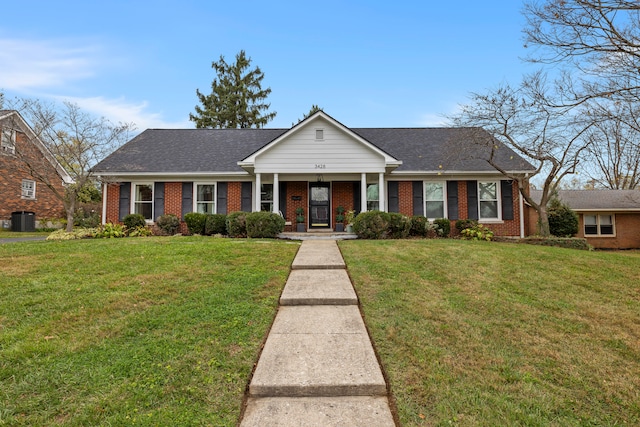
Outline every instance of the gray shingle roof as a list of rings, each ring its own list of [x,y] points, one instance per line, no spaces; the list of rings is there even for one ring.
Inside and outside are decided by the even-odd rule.
[[[94,167],[95,172],[106,174],[110,172],[184,173],[191,172],[239,172],[244,171],[236,164],[290,129],[148,129],[121,147]],[[488,134],[477,129],[461,128],[350,128],[354,132],[397,159],[403,162],[397,171],[467,171],[488,172],[496,170],[486,161],[490,150],[473,143],[479,137],[486,138]],[[496,158],[505,169],[513,171],[532,170],[532,166],[506,147],[501,147]]]
[[[578,211],[595,210],[640,210],[640,190],[606,190],[558,190],[558,197],[571,208]],[[537,190],[531,190],[531,196],[536,200],[540,200],[541,196],[541,191]]]

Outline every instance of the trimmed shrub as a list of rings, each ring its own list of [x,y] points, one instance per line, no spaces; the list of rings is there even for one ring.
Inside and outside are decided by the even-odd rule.
[[[376,210],[363,212],[357,215],[354,221],[353,228],[354,232],[358,235],[359,238],[368,239],[383,239],[387,237],[389,231],[390,217],[388,213]]]
[[[579,223],[578,216],[569,206],[563,203],[558,198],[553,198],[549,204],[548,215],[550,233],[554,236],[561,237],[571,237],[578,233],[578,227]]]
[[[246,215],[246,232],[248,237],[253,238],[274,238],[285,229],[285,219],[278,214],[270,212],[253,212]]]
[[[458,220],[457,220],[455,225],[456,229],[460,232],[465,229],[474,227],[478,226],[478,222],[477,220],[469,219],[460,219]]]
[[[246,220],[247,212],[240,212],[233,212],[227,215],[226,220],[226,224],[227,234],[231,237],[247,237]]]
[[[125,227],[131,229],[133,229],[137,227],[145,227],[146,225],[146,221],[143,215],[139,214],[129,214],[124,217],[123,222]]]
[[[571,249],[586,250],[592,250],[593,248],[588,244],[586,239],[582,238],[569,238],[551,237],[547,238],[537,237],[527,237],[519,241],[527,244],[537,245],[558,247]]]
[[[449,237],[451,229],[451,221],[446,218],[439,218],[434,220],[434,231],[438,237],[445,237],[443,238]]]
[[[423,216],[418,215],[410,217],[411,225],[409,234],[412,236],[426,237],[430,227],[427,218]]]
[[[409,234],[411,227],[412,223],[410,218],[402,214],[398,213],[389,213],[389,232],[388,237],[395,239],[401,239],[406,238]]]
[[[208,214],[206,218],[205,229],[204,234],[209,236],[212,235],[227,235],[227,226],[226,224],[227,216],[223,214]]]
[[[484,240],[489,241],[493,239],[494,234],[489,228],[479,225],[463,229],[460,233],[462,239],[467,240]]]
[[[51,233],[45,240],[73,240],[78,239],[93,238],[98,231],[98,228],[77,228],[70,232],[66,232],[65,229],[59,229]]]
[[[184,215],[184,220],[187,226],[189,234],[195,234],[204,235],[205,231],[205,227],[207,216],[205,213],[191,212]]]
[[[167,214],[158,217],[156,221],[157,227],[165,233],[169,235],[173,235],[177,233],[180,225],[180,220],[176,215],[172,214]]]

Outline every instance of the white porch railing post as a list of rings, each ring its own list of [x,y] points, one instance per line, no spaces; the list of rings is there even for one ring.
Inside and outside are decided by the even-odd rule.
[[[366,173],[362,173],[361,176],[361,212],[366,212],[367,210],[367,186]]]
[[[256,173],[255,184],[255,205],[253,211],[258,213],[261,209],[261,175],[260,173]]]
[[[279,213],[280,209],[279,204],[279,175],[276,173],[274,173],[273,178],[273,213]]]

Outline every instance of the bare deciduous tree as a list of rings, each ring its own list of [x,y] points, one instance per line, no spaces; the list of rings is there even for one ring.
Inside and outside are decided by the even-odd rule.
[[[48,170],[42,166],[47,159],[29,152],[16,152],[16,166],[26,171],[37,181],[48,187],[59,200],[63,201],[67,217],[67,232],[73,229],[74,216],[80,192],[88,185],[93,185],[94,176],[90,168],[128,139],[130,132],[136,127],[131,123],[113,124],[103,117],[98,118],[82,111],[78,105],[66,102],[61,106],[30,99],[19,99],[14,102],[13,109],[18,110],[30,124],[35,134],[57,161],[73,179],[75,183],[65,185],[63,193],[52,181],[52,177],[42,172]],[[36,150],[37,144],[28,144],[23,150]]]
[[[572,113],[572,108],[555,106],[561,103],[559,99],[562,95],[555,92],[555,88],[548,86],[545,74],[537,73],[526,78],[520,86],[516,87],[506,84],[484,94],[475,93],[471,94],[471,103],[461,106],[460,113],[450,118],[458,126],[482,128],[492,135],[493,139],[473,138],[480,143],[490,148],[488,162],[505,176],[518,182],[520,191],[524,198],[539,214],[539,233],[544,236],[549,236],[547,204],[562,178],[575,172],[590,142],[583,136],[592,124],[583,122],[579,116]],[[511,148],[534,165],[537,170],[527,176],[510,173],[495,161],[497,153],[503,145]],[[529,196],[528,185],[529,179],[538,174],[542,179],[542,200],[534,200]]]
[[[534,49],[527,59],[532,62],[553,63],[572,73],[576,85],[580,89],[575,91],[574,106],[590,99],[618,97],[636,100],[640,99],[640,81],[638,71],[640,67],[640,5],[639,1],[617,0],[547,0],[542,2],[538,1],[530,1],[525,4],[524,13],[527,23],[524,30],[526,45]]]
[[[640,110],[635,102],[618,101],[614,102],[598,103],[592,102],[588,110],[588,115],[592,118],[594,125],[587,135],[591,142],[589,151],[593,160],[593,167],[588,171],[590,177],[597,186],[613,189],[634,189],[640,187]]]

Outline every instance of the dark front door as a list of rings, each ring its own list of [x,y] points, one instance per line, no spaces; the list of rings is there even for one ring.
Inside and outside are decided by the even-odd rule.
[[[310,228],[326,228],[330,227],[331,220],[330,215],[330,187],[329,183],[310,183],[309,188],[310,197],[309,198],[310,203],[309,207],[310,217],[310,222],[309,224]]]

